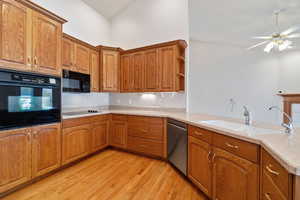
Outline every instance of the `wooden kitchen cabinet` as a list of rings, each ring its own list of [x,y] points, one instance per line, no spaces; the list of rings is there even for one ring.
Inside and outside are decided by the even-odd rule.
[[[133,61],[133,65],[134,79],[134,91],[139,92],[145,91],[144,90],[144,70],[145,72],[144,65],[144,53],[142,52],[138,52],[140,53],[135,53],[132,57]]]
[[[90,50],[90,61],[91,79],[91,88],[92,92],[98,92],[102,91],[100,89],[100,67],[99,63],[100,59],[99,57],[99,53],[98,51]]]
[[[160,77],[161,73],[160,72],[160,68],[158,60],[158,50],[156,49],[152,50],[149,50],[144,53],[145,61],[145,90],[148,91],[159,91],[160,89]]]
[[[133,63],[133,58],[132,54],[128,54],[130,55],[122,55],[121,60],[121,88],[122,92],[129,92],[134,91],[134,77],[135,73],[134,71],[134,67],[132,67]]]
[[[65,20],[43,9],[32,2],[27,0],[22,1],[10,0],[3,0],[0,2],[1,8],[1,33],[0,63],[2,68],[20,70],[59,76],[61,73],[61,48],[62,24],[66,22]]]
[[[63,127],[62,140],[62,164],[64,165],[71,162],[83,157],[89,154],[90,152],[90,142],[91,138],[92,126],[89,124],[84,124],[82,125],[72,127],[64,128]]]
[[[123,148],[127,148],[127,117],[122,115],[113,115],[112,117],[111,128],[109,136],[109,144],[115,147]]]
[[[211,161],[212,151],[212,147],[211,145],[192,136],[189,136],[188,141],[188,176],[193,183],[198,187],[209,197],[211,197],[212,193],[212,165]]]
[[[235,199],[244,200],[259,200],[259,169],[258,165],[235,155],[215,147],[214,146],[212,161],[213,165],[212,180],[212,200],[231,200]]]
[[[69,70],[72,71],[76,70],[74,68],[75,45],[73,41],[72,41],[68,38],[64,37],[62,41],[62,63],[63,69]]]
[[[61,165],[61,124],[52,124],[54,125],[49,125],[34,127],[32,130],[32,139],[33,137],[32,144],[32,178],[40,176],[60,167]]]
[[[13,0],[0,0],[1,12],[1,35],[0,42],[1,46],[0,53],[0,66],[4,68],[19,70],[24,70],[29,71],[32,69],[31,64],[32,53],[31,48],[32,39],[31,37],[31,19],[32,11],[28,8],[22,4]]]
[[[109,121],[98,121],[100,122],[95,122],[92,127],[91,145],[92,151],[93,152],[95,152],[104,148],[108,146],[108,141],[109,125]]]
[[[89,48],[88,48],[83,45],[77,43],[76,45],[75,43],[75,63],[76,71],[86,74],[90,74],[90,57]]]
[[[31,138],[30,129],[17,129],[19,130],[5,131],[0,131],[0,156],[1,160],[0,165],[0,193],[8,190],[28,181],[31,179],[31,157],[32,159],[31,150]]]
[[[48,18],[48,17],[37,12],[33,12],[33,30],[33,68],[35,72],[43,73],[52,75],[56,75],[61,76],[61,49],[62,31],[62,27],[60,23],[52,19]]]
[[[101,69],[102,77],[102,91],[105,92],[118,92],[120,89],[120,54],[118,49],[112,49],[114,48],[108,49],[102,48],[101,53],[101,57],[102,65]]]
[[[121,51],[121,92],[176,92],[185,90],[185,49],[188,45],[184,41],[178,40],[139,48],[123,51]]]

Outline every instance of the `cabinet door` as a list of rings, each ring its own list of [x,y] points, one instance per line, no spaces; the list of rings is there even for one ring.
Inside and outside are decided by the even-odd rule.
[[[133,55],[133,59],[134,73],[134,90],[138,92],[138,91],[142,91],[144,88],[144,54],[143,52],[141,53],[137,53]]]
[[[74,43],[70,40],[66,38],[63,38],[62,43],[62,65],[64,69],[69,70],[74,70],[74,56],[75,50]]]
[[[190,136],[189,138],[188,151],[188,177],[204,192],[207,196],[211,197],[212,171],[212,167],[210,158],[212,149],[211,150],[211,146],[207,143],[195,138]]]
[[[63,129],[62,144],[62,164],[66,164],[85,156],[89,154],[90,150],[91,125],[84,125],[80,126]]]
[[[112,123],[110,137],[110,144],[113,146],[122,148],[126,148],[127,146],[127,122],[119,121],[113,121]]]
[[[81,73],[90,74],[90,61],[89,54],[90,56],[89,48],[88,48],[84,46],[79,44],[75,44],[75,61],[76,71],[80,72]]]
[[[159,51],[159,61],[161,72],[161,90],[164,91],[175,91],[175,62],[176,56],[175,51],[177,49],[173,46],[171,46],[169,47],[160,48]]]
[[[125,92],[129,92],[134,90],[134,71],[132,55],[123,55],[121,58],[121,79],[122,91]]]
[[[33,61],[33,67],[35,72],[43,73],[51,75],[61,75],[61,54],[62,32],[62,25],[54,20],[51,19],[37,12],[33,12],[33,56],[34,54]]]
[[[0,156],[1,160],[0,165],[0,193],[26,182],[31,179],[31,137],[30,133],[28,129],[18,129],[20,130],[8,131],[4,131],[0,132]]]
[[[1,68],[6,68],[20,70],[25,70],[30,71],[31,69],[31,14],[31,9],[27,8],[21,4],[13,0],[0,0],[1,12],[0,26],[1,32],[0,45],[0,64]]]
[[[158,54],[157,49],[153,49],[155,50],[152,50],[145,52],[145,89],[151,91],[159,91],[160,87],[160,78],[159,80],[160,74],[160,68],[158,62]]]
[[[119,70],[119,52],[116,51],[104,50],[102,52],[102,63],[103,61],[102,69],[103,79],[102,77],[103,85],[103,91],[108,92],[114,92],[119,91],[119,77],[120,79]]]
[[[61,166],[61,128],[60,124],[51,125],[41,126],[33,128],[32,134],[33,132],[32,155],[32,177],[36,177],[47,173]]]
[[[100,74],[99,57],[99,53],[96,51],[91,50],[90,53],[90,57],[91,75],[91,88],[93,92],[100,92]]]
[[[214,147],[213,166],[213,200],[231,200],[235,199],[242,200],[259,200],[259,192],[258,165],[220,149]]]
[[[103,122],[98,122],[93,124],[92,135],[91,146],[92,144],[92,152],[94,152],[106,147],[107,145],[108,147],[108,138],[109,122],[107,121],[101,121]]]

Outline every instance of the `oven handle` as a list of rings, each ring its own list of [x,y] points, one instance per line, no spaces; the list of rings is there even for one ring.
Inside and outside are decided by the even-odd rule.
[[[59,86],[55,85],[56,86],[52,85],[45,85],[47,84],[43,85],[39,84],[35,85],[26,83],[22,84],[18,83],[4,82],[0,82],[0,86],[15,86],[20,87],[24,87],[28,86],[26,87],[42,88],[59,88]]]

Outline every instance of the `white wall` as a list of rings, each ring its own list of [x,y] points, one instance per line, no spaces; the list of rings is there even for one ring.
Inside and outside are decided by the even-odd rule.
[[[129,49],[173,40],[182,39],[188,41],[189,37],[188,30],[188,1],[178,0],[137,0],[119,14],[112,18],[112,39],[114,46],[119,46],[125,49]],[[141,95],[133,94],[110,94],[111,104],[117,105],[120,104],[124,105],[149,106],[176,107],[185,108],[186,104],[186,93],[169,94],[157,93],[155,98],[141,98]]]
[[[111,41],[111,31],[110,22],[105,18],[83,2],[84,1],[78,0],[32,0],[36,3],[58,15],[64,18],[69,21],[63,25],[63,30],[64,32],[93,45],[109,45]],[[70,94],[64,93],[62,96],[62,103],[63,107],[87,107],[109,105],[109,94]]]
[[[242,1],[230,0],[221,2],[200,0],[189,0],[190,30],[190,36],[192,39],[190,43],[190,60],[188,97],[189,111],[197,113],[199,112],[223,116],[242,118],[243,111],[242,106],[248,105],[253,114],[254,120],[264,122],[279,123],[282,118],[278,112],[274,111],[267,111],[267,108],[272,105],[282,106],[282,98],[276,95],[279,91],[300,93],[300,86],[299,82],[300,66],[299,52],[300,42],[295,41],[296,49],[280,53],[265,54],[262,47],[249,51],[246,48],[260,41],[250,40],[252,36],[268,35],[274,32],[274,24],[273,11],[280,8],[287,8],[286,12],[282,13],[280,20],[281,29],[283,30],[293,25],[299,24],[300,16],[298,11],[300,7],[300,2],[296,0],[263,0]],[[235,99],[236,104],[232,107],[230,103],[231,98]]]
[[[62,27],[64,32],[84,41],[96,46],[101,44],[104,45],[109,45],[111,40],[111,31],[110,22],[104,17],[98,13],[92,8],[90,7],[81,0],[31,0],[34,2],[69,21]]]

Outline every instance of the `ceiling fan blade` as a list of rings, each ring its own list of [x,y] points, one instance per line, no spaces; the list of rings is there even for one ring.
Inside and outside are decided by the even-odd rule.
[[[289,39],[300,38],[300,33],[297,33],[290,35],[287,36],[285,37]]]
[[[296,26],[292,27],[282,32],[281,35],[286,36],[284,35],[288,35],[300,29],[300,27],[299,26]]]
[[[266,46],[264,50],[265,52],[270,53],[274,47],[275,45],[275,43],[273,42],[271,42],[267,45]]]
[[[268,40],[272,39],[272,36],[256,36],[258,37],[253,37],[253,39],[257,39]]]
[[[269,42],[270,41],[265,41],[260,43],[259,43],[248,48],[246,49],[249,50],[250,50],[263,45]]]

